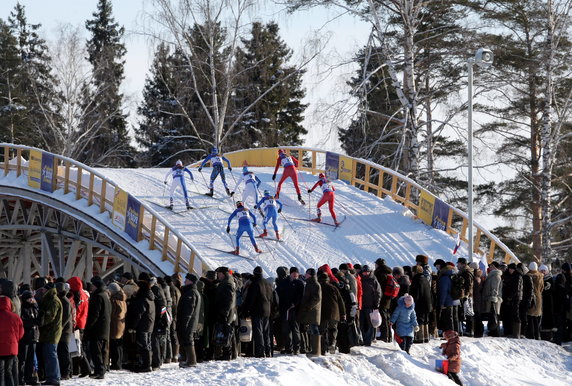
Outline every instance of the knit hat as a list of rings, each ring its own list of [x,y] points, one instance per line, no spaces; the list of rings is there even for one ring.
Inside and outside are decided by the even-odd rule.
[[[538,264],[535,262],[531,262],[528,267],[528,268],[530,271],[534,271],[538,270]]]
[[[439,266],[441,267],[446,265],[445,261],[441,259],[437,259],[434,263],[433,265],[436,267]]]
[[[455,266],[456,265],[452,262],[447,262],[446,265],[447,267],[451,267],[454,268]]]
[[[187,273],[185,276],[185,279],[187,279],[193,282],[194,283],[196,283],[198,279],[197,276],[191,273]]]
[[[306,274],[311,275],[309,276],[315,277],[316,275],[316,270],[313,268],[309,268],[306,270]]]
[[[319,281],[329,281],[329,277],[328,276],[325,272],[320,271],[317,276]]]
[[[29,290],[27,290],[23,292],[21,296],[22,300],[24,301],[28,299],[33,298],[33,292]]]
[[[216,272],[224,273],[228,273],[229,272],[229,268],[228,267],[220,266],[222,267],[218,267],[215,271]]]
[[[398,275],[403,276],[404,274],[404,269],[402,267],[396,266],[398,267],[394,267],[392,271],[392,275]]]
[[[371,272],[371,270],[369,266],[367,265],[365,265],[361,267],[361,271],[364,272]]]
[[[97,288],[101,288],[104,284],[102,278],[99,276],[94,276],[93,278],[92,276],[91,283]]]
[[[297,267],[291,267],[289,271],[290,274],[295,273],[299,273],[299,271]]]
[[[344,263],[343,263],[339,265],[339,270],[348,270],[348,264]]]
[[[276,269],[276,271],[277,277],[282,278],[283,278],[287,276],[287,268],[282,266],[281,266]]]
[[[507,268],[507,269],[511,269],[516,270],[516,268],[517,268],[515,263],[512,263],[508,265]]]
[[[138,280],[141,281],[145,281],[150,282],[151,280],[150,274],[146,272],[141,272],[138,277]]]
[[[378,258],[375,262],[376,265],[379,266],[385,265],[385,260],[381,258]]]
[[[415,261],[418,263],[424,264],[422,265],[428,264],[429,259],[428,256],[420,254],[416,256]]]
[[[467,262],[466,258],[462,257],[460,257],[459,259],[458,257],[457,263],[466,264],[467,264]]]
[[[210,270],[206,272],[205,277],[209,280],[215,280],[216,278],[216,272],[211,270]]]
[[[64,292],[69,292],[70,287],[68,283],[63,282],[57,282],[55,285],[56,291],[59,293],[57,294]]]
[[[115,282],[110,284],[109,283],[108,290],[113,294],[117,293],[121,291],[121,287],[116,283]]]
[[[258,266],[254,268],[253,273],[253,274],[258,275],[262,275],[263,273],[262,267]]]
[[[405,306],[408,307],[409,307],[413,304],[414,300],[412,296],[408,294],[405,294],[403,297]]]
[[[549,268],[545,265],[543,264],[537,269],[542,272],[543,271],[549,272]]]

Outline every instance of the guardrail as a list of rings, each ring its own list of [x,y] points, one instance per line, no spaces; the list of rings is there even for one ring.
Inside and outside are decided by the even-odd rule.
[[[388,196],[410,209],[413,214],[427,223],[443,230],[454,237],[458,234],[462,241],[467,242],[468,218],[467,214],[462,211],[443,202],[436,196],[409,178],[397,172],[369,161],[340,154],[312,148],[290,146],[280,147],[288,154],[292,154],[300,161],[299,170],[307,171],[314,174],[322,172],[337,172],[336,176],[354,186],[381,197]],[[473,222],[476,229],[474,240],[474,253],[482,255],[486,254],[489,263],[496,257],[500,257],[506,262],[520,262],[510,249],[489,231],[477,223]],[[246,163],[251,166],[268,167],[275,167],[278,148],[260,148],[256,149],[241,150],[224,154],[234,166],[238,166]],[[435,220],[434,213],[437,202],[445,212]],[[460,223],[460,229],[456,229],[454,224]],[[328,161],[327,157],[334,159],[334,163]],[[338,165],[334,165],[337,158]],[[191,166],[198,166],[198,162]]]
[[[115,197],[122,191],[120,186],[92,168],[72,159],[31,147],[11,144],[0,144],[4,152],[4,156],[0,158],[0,167],[5,177],[13,170],[18,177],[28,172],[29,162],[32,157],[32,152],[37,152],[48,155],[53,158],[54,165],[53,190],[62,189],[65,194],[73,193],[76,200],[86,199],[89,206],[97,205],[100,213],[107,212],[113,221]],[[167,221],[151,208],[144,203],[137,200],[140,206],[139,215],[140,220],[137,224],[135,237],[131,237],[136,243],[147,239],[149,250],[160,250],[162,261],[167,261],[174,265],[174,272],[195,272],[200,276],[203,270],[208,269],[200,255],[178,230],[171,228]],[[118,228],[118,233],[126,230]],[[127,239],[131,236],[124,234]]]

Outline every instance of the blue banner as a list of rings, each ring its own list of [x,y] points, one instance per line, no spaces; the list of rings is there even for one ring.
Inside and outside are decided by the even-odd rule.
[[[433,213],[432,223],[432,227],[445,231],[446,231],[447,224],[449,212],[449,205],[437,198],[435,201]]]
[[[48,153],[42,153],[41,172],[40,189],[49,192],[53,192],[55,188],[56,177],[55,168],[55,159],[53,155]]]
[[[338,179],[339,161],[339,154],[328,152],[326,152],[326,157],[325,174],[328,180],[332,181]]]
[[[138,230],[141,219],[140,218],[140,213],[141,203],[137,199],[130,195],[128,195],[125,228],[125,232],[130,235],[133,240],[138,241]]]

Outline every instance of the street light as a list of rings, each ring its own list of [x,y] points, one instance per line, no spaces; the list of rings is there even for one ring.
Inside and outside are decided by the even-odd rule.
[[[490,50],[485,48],[481,48],[476,51],[475,57],[467,60],[468,74],[468,232],[468,261],[472,263],[474,237],[473,234],[473,177],[472,173],[473,169],[473,93],[473,65],[475,64],[482,68],[487,68],[492,65],[494,58],[493,52]]]

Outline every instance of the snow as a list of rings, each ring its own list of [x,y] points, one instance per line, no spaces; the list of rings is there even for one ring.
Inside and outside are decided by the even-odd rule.
[[[191,384],[196,385],[330,385],[454,385],[447,377],[432,368],[431,361],[440,357],[438,346],[443,341],[433,340],[425,344],[413,344],[410,357],[392,344],[378,342],[371,347],[354,347],[351,354],[337,354],[311,359],[302,354],[297,356],[278,356],[266,359],[242,358],[232,361],[214,361],[198,364],[195,368],[181,369],[175,364],[164,365],[161,370],[143,375],[122,371],[113,371],[106,375],[105,383],[111,385],[135,385],[139,384],[156,385],[164,384],[173,385]],[[462,370],[459,376],[465,385],[548,385],[555,386],[572,384],[572,357],[566,349],[544,341],[519,340],[486,337],[478,339],[462,338]],[[88,378],[61,382],[65,385],[90,385],[96,383]]]
[[[443,231],[437,230],[415,219],[407,208],[388,197],[382,199],[339,181],[334,182],[336,189],[336,209],[339,219],[348,216],[339,228],[298,220],[294,218],[314,218],[316,213],[315,206],[322,194],[316,191],[310,196],[306,193],[302,193],[307,205],[302,207],[298,202],[292,182],[288,180],[283,184],[280,199],[285,206],[279,221],[279,228],[284,242],[256,239],[264,253],[260,255],[255,253],[247,237],[241,239],[241,254],[248,258],[237,257],[221,251],[230,251],[234,249],[234,234],[237,224],[231,224],[231,235],[225,232],[228,217],[234,208],[232,199],[226,195],[220,177],[215,184],[215,200],[201,194],[208,191],[206,184],[210,175],[210,168],[203,168],[202,175],[194,168],[195,184],[187,178],[187,185],[191,206],[207,208],[176,214],[160,206],[168,204],[169,187],[165,187],[163,181],[168,169],[97,169],[101,174],[118,183],[121,187],[153,208],[191,242],[210,267],[227,266],[240,272],[251,271],[257,264],[262,267],[266,275],[273,276],[277,266],[296,266],[301,269],[320,266],[326,263],[333,267],[345,262],[373,264],[377,258],[384,258],[390,266],[414,265],[416,254],[427,254],[432,262],[438,258],[451,261],[455,240]],[[260,193],[266,189],[275,192],[274,183],[271,179],[273,168],[250,168],[261,180]],[[317,178],[308,173],[300,172],[300,185],[303,192],[313,185]],[[233,189],[241,172],[233,170],[232,174],[226,170],[229,189]],[[175,196],[175,211],[185,209],[182,195],[179,190]],[[328,210],[326,205],[322,209],[324,222],[333,223]],[[259,221],[258,232],[262,231],[262,221],[258,212],[253,210]],[[467,255],[463,245],[454,258]],[[242,192],[240,186],[234,197],[237,201],[241,198]],[[249,201],[248,206],[252,208],[253,203]],[[272,238],[275,232],[269,232]]]

